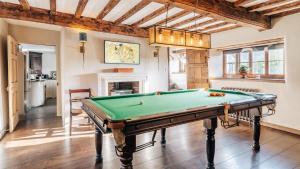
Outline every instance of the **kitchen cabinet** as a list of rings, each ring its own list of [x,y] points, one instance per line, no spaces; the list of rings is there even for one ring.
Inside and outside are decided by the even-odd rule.
[[[56,98],[56,91],[57,87],[56,86],[57,82],[58,81],[54,80],[48,79],[50,80],[46,80],[46,96],[47,100],[49,98]]]

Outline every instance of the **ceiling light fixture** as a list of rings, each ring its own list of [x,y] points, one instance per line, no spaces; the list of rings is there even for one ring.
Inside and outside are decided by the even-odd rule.
[[[210,34],[201,33],[196,31],[188,31],[183,29],[179,29],[169,28],[168,25],[168,20],[169,4],[166,4],[167,11],[166,14],[166,19],[165,26],[160,26],[156,25],[150,28],[149,29],[149,41],[151,46],[165,46],[180,47],[196,49],[210,49],[211,47],[211,39]],[[195,6],[195,9],[197,8],[198,0]],[[194,9],[194,15],[196,15],[196,13]],[[196,25],[196,20],[195,23]]]

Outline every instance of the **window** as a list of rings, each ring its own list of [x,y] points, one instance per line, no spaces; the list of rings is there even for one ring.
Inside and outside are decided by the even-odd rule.
[[[227,64],[226,68],[227,66],[227,73],[230,74],[235,74],[236,72],[236,61],[237,63],[236,59],[236,55],[234,54],[230,54],[226,55]]]
[[[262,46],[258,46],[247,48],[238,49],[230,50],[223,51],[224,57],[224,77],[232,77],[239,76],[239,67],[243,66],[248,68],[248,77],[255,77],[258,75],[262,78],[284,78],[285,69],[284,60],[284,43],[277,43],[279,44],[266,45]]]
[[[242,66],[246,66],[248,69],[250,67],[249,60],[250,62],[249,58],[250,60],[250,52],[247,50],[240,53],[240,68]]]
[[[254,48],[253,50],[252,67],[252,73],[261,75],[265,74],[265,52],[263,47],[258,47],[260,48]]]
[[[269,66],[269,74],[272,75],[277,75],[284,74],[284,55],[283,44],[278,44],[280,45],[274,45],[270,47],[268,52]]]

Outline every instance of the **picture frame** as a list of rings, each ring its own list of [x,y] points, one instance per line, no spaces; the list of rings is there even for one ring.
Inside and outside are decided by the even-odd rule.
[[[126,64],[139,65],[140,63],[140,44],[138,43],[125,42],[115,41],[105,40],[104,43],[104,63],[109,64]]]

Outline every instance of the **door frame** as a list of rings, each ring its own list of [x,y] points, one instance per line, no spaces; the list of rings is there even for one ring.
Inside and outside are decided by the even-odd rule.
[[[39,45],[50,46],[54,46],[55,48],[56,66],[56,80],[57,84],[56,87],[57,87],[56,94],[56,116],[62,116],[63,119],[63,114],[62,109],[63,111],[62,96],[62,85],[61,78],[62,80],[61,67],[62,67],[61,62],[61,53],[60,46],[59,46],[55,44],[45,44],[35,43],[21,42],[17,42],[20,44],[24,44]],[[21,91],[24,92],[25,92],[25,90]]]

